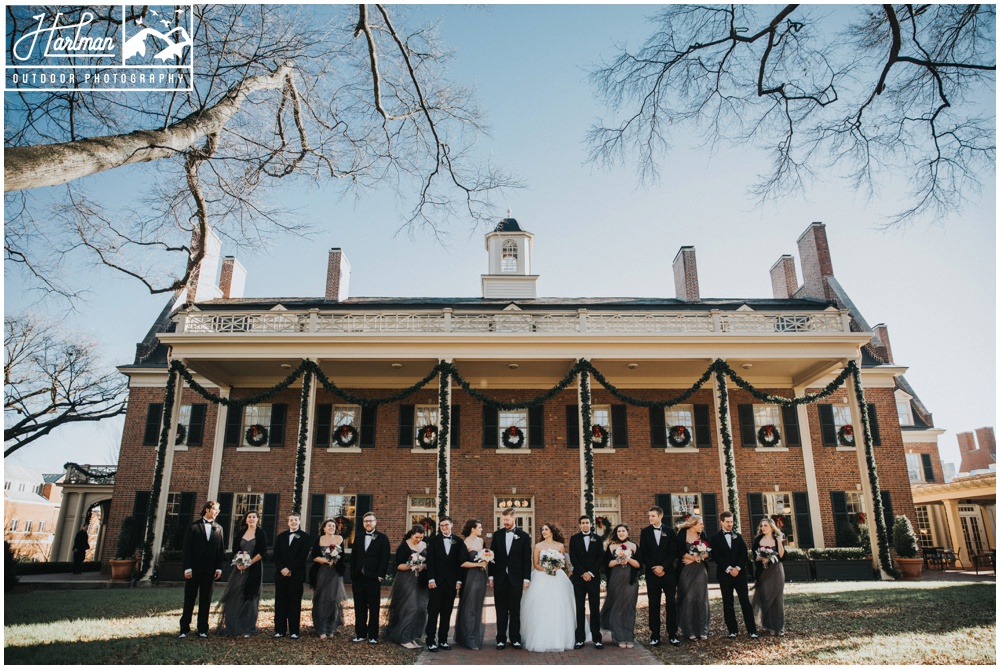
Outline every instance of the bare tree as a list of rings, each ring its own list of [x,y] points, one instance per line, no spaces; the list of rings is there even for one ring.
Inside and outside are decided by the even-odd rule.
[[[444,80],[448,56],[429,27],[406,31],[382,4],[324,8],[334,16],[319,16],[315,7],[268,5],[195,5],[193,47],[195,72],[191,92],[131,93],[109,91],[23,92],[5,95],[6,260],[47,288],[69,297],[78,289],[59,280],[58,265],[66,254],[83,252],[91,259],[140,279],[152,293],[172,292],[186,285],[202,257],[207,226],[236,243],[256,244],[275,231],[304,231],[269,198],[267,186],[302,180],[348,190],[389,183],[412,205],[408,226],[427,226],[433,231],[455,214],[476,218],[489,214],[491,193],[518,183],[512,177],[471,160],[473,141],[485,131],[470,92]],[[111,209],[82,189],[80,178],[111,170],[134,170],[145,164],[156,177],[157,188],[127,215]],[[32,7],[7,7],[9,45],[33,26]],[[89,30],[110,34],[120,17],[98,15]],[[139,22],[149,18],[147,7],[125,20]],[[31,196],[41,187],[50,187],[40,199]],[[63,188],[53,204],[51,187]],[[180,257],[185,270],[176,273]]]
[[[600,121],[588,134],[592,160],[607,167],[634,157],[642,182],[658,178],[659,160],[669,151],[673,133],[693,129],[713,150],[721,143],[766,148],[771,162],[752,190],[761,201],[800,191],[818,178],[842,177],[871,198],[880,179],[905,177],[910,190],[905,208],[893,216],[893,222],[952,215],[959,210],[967,195],[995,172],[995,7],[991,5],[869,5],[837,8],[793,5],[781,6],[673,6],[654,16],[655,31],[635,54],[623,48],[614,60],[591,72],[595,90],[620,118],[608,124]]]
[[[127,380],[115,371],[105,372],[93,344],[79,341],[66,334],[64,339],[53,335],[54,328],[29,316],[5,316],[5,401],[4,406],[5,428],[5,457],[47,435],[57,428],[74,423],[98,421],[124,414],[126,407]]]

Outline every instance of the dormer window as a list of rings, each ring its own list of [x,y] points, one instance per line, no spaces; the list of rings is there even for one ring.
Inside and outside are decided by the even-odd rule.
[[[898,419],[901,426],[914,426],[914,421],[911,403],[912,396],[900,390],[896,390],[895,396]]]
[[[501,271],[505,273],[512,273],[517,271],[518,263],[518,249],[517,242],[513,240],[505,240],[502,247],[501,264]]]

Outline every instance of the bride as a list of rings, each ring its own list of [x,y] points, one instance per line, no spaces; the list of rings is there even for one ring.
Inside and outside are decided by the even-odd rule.
[[[559,652],[573,648],[575,641],[575,602],[573,586],[565,571],[568,562],[565,556],[564,536],[555,523],[546,523],[541,528],[542,541],[536,544],[533,551],[533,569],[528,589],[524,593],[521,604],[522,638],[525,649],[537,652]]]

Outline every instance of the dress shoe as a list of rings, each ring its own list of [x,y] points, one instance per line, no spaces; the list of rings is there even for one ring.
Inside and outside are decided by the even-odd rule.
[[[448,643],[444,642],[438,644],[439,649],[447,651],[450,651],[452,648]]]
[[[582,642],[575,642],[574,645],[574,649],[581,649],[584,647],[584,643]]]
[[[299,636],[300,635],[292,633],[289,638],[292,640],[296,640],[299,639]]]
[[[278,639],[283,638],[284,634],[280,633],[275,633],[272,638],[274,639]]]
[[[502,650],[506,647],[506,643],[504,642],[497,642],[496,647],[497,650]]]
[[[180,633],[178,637],[178,639],[184,639],[187,637],[187,633]]]
[[[737,637],[737,633],[733,632],[735,633],[730,633],[728,636],[729,639],[736,639]]]
[[[202,639],[206,639],[208,638],[208,634],[206,633],[198,633],[198,637]]]
[[[594,643],[594,647],[597,649],[603,649],[603,647],[604,647],[602,642],[599,641]]]
[[[759,634],[757,632],[753,632],[748,636],[752,639],[757,639],[759,638]]]
[[[434,653],[438,652],[438,646],[435,644],[431,643],[427,645],[427,650],[430,652]]]
[[[511,644],[514,649],[522,649],[522,644],[516,641]]]
[[[619,647],[623,649],[627,648],[627,646],[626,642],[619,642]]]
[[[354,637],[352,640],[352,642],[357,643],[365,641],[366,639],[362,637]]]
[[[378,644],[379,643],[377,639],[376,638],[372,638],[368,640],[369,644],[374,645]]]
[[[660,645],[661,643],[660,639],[651,639],[650,643],[650,647],[656,647]]]
[[[676,637],[672,635],[669,639],[669,643],[674,646],[680,646],[681,644],[680,640]]]

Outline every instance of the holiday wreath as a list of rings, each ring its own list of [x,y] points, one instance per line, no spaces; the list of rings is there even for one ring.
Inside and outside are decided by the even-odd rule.
[[[757,435],[757,440],[763,447],[775,447],[780,441],[780,433],[776,426],[772,425],[765,425],[758,430]]]
[[[524,434],[522,430],[516,426],[511,426],[503,430],[502,437],[503,445],[507,448],[511,448],[515,449],[520,448],[524,445]]]

